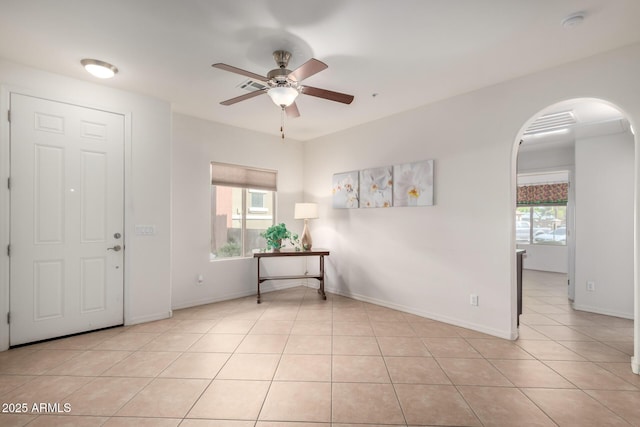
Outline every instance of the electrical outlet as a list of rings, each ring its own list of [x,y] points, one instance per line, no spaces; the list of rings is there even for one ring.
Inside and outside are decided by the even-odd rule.
[[[595,282],[593,281],[587,281],[586,288],[586,290],[590,292],[594,292],[595,290]]]
[[[478,296],[474,294],[471,294],[470,297],[470,304],[474,306],[478,306]]]

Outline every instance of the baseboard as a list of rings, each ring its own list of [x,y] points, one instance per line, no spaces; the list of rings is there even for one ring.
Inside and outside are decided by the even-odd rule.
[[[172,315],[172,311],[167,311],[169,312],[157,313],[153,314],[144,316],[133,317],[129,319],[125,319],[125,326],[133,325],[143,323],[159,320],[170,318]]]
[[[252,288],[246,290],[210,297],[191,300],[172,305],[172,310],[176,310],[231,300],[256,295],[256,289]],[[304,286],[304,283],[297,281],[281,281],[277,283],[269,283],[261,285],[261,294],[263,294],[275,291],[287,289],[299,286]]]
[[[588,312],[610,316],[627,319],[633,320],[634,317],[633,313],[627,313],[615,311],[601,309],[601,308],[578,304],[574,302],[572,305],[575,310],[583,311]]]
[[[363,295],[350,292],[345,292],[336,288],[327,288],[326,291],[357,300],[381,306],[433,320],[464,328],[505,339],[512,340],[517,339],[517,332],[513,333],[507,331],[499,330],[491,328],[487,328],[481,325],[463,321],[445,316],[420,310],[414,308],[392,303]]]

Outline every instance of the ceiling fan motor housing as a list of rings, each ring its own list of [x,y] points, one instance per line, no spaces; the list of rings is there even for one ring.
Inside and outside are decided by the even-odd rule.
[[[291,57],[291,53],[287,51],[281,50],[277,50],[273,52],[273,57],[279,68],[283,68],[281,69],[287,68],[288,64],[289,61]]]
[[[269,81],[273,81],[277,83],[283,83],[287,82],[287,77],[291,72],[291,71],[285,68],[278,68],[272,70],[268,72],[267,77]]]
[[[287,51],[281,50],[277,50],[273,52],[273,57],[279,68],[274,69],[268,72],[267,77],[271,86],[279,86],[291,83],[287,78],[291,71],[292,70],[287,69],[288,64],[291,57],[291,53]]]

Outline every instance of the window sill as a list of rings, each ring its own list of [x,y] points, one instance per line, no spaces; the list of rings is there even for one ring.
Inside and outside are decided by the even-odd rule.
[[[253,255],[249,256],[245,256],[225,257],[217,257],[213,254],[210,254],[209,259],[210,263],[211,262],[234,261],[241,260],[253,259]]]

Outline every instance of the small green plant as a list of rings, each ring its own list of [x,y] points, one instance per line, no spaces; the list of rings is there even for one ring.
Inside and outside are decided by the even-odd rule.
[[[299,238],[297,234],[292,234],[286,227],[285,223],[281,223],[272,226],[260,234],[267,242],[267,249],[279,250],[285,246],[285,242],[287,241],[299,251]]]

